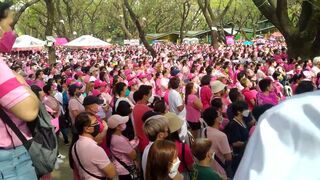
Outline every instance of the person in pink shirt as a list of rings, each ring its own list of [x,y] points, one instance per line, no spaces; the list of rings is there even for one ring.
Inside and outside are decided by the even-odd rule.
[[[33,84],[39,86],[37,87],[43,88],[45,85],[44,78],[44,74],[42,70],[37,70],[35,76],[35,82],[34,80]]]
[[[268,78],[266,78],[259,81],[259,87],[261,91],[257,93],[257,105],[261,105],[268,104],[276,105],[278,104],[280,99],[279,98],[276,94],[272,89],[272,80]]]
[[[83,179],[92,179],[113,178],[117,175],[115,167],[111,162],[108,157],[104,150],[100,147],[94,139],[99,133],[99,128],[100,126],[95,117],[86,112],[82,112],[76,117],[75,126],[76,132],[74,136],[72,145],[69,151],[69,163],[74,172],[74,179],[78,180]],[[108,129],[107,125],[104,129]]]
[[[107,137],[107,147],[109,147],[111,152],[116,169],[119,176],[119,180],[125,180],[132,179],[130,175],[131,171],[128,167],[135,168],[136,168],[135,164],[137,159],[137,153],[135,149],[139,143],[138,139],[134,139],[130,141],[122,134],[123,132],[127,127],[126,126],[127,121],[128,123],[129,117],[127,116],[113,115],[108,119],[108,123],[107,121],[109,127]]]
[[[12,71],[4,61],[2,57],[0,57],[0,99],[1,109],[10,117],[13,122],[27,139],[31,139],[31,134],[27,126],[26,122],[31,122],[37,117],[40,103],[36,95],[31,90],[23,78]],[[7,126],[1,118],[0,123],[0,170],[2,179],[37,179],[36,173],[29,155],[22,143],[12,130]],[[1,35],[0,44],[0,52],[5,52],[10,51],[15,40],[15,35],[10,26],[13,21],[13,12],[10,10],[11,4],[9,3],[0,2],[0,31]]]
[[[203,110],[203,106],[201,100],[196,96],[197,90],[193,82],[186,84],[185,92],[185,96],[186,112],[186,119],[188,123],[191,128],[192,134],[194,138],[197,138],[198,136],[199,131],[201,127],[200,119],[201,115],[201,111]]]
[[[253,108],[256,104],[256,99],[257,91],[255,90],[251,90],[252,86],[252,82],[248,79],[247,78],[243,78],[241,81],[241,85],[245,88],[241,91],[245,98],[245,100],[247,103],[249,107],[249,109],[251,112]]]
[[[212,162],[211,166],[220,176],[225,177],[232,177],[233,172],[232,174],[231,166],[232,156],[230,147],[228,141],[227,135],[223,132],[219,130],[219,128],[223,120],[222,117],[214,107],[210,107],[203,112],[203,118],[206,123],[207,123],[208,127],[205,128],[202,133],[202,137],[208,138],[212,143],[211,149],[215,152],[215,156],[216,156],[215,160]],[[225,167],[227,168],[222,168]]]
[[[201,81],[200,98],[203,105],[203,109],[205,109],[209,107],[210,105],[210,101],[212,97],[212,92],[210,87],[210,83],[211,79],[210,75],[206,75],[202,77]]]

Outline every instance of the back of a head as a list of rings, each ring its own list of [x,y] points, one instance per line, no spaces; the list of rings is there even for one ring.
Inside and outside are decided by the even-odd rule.
[[[239,96],[241,95],[237,88],[233,88],[231,89],[230,89],[229,93],[229,97],[231,101],[232,102],[236,102],[237,101]]]
[[[174,158],[177,153],[176,146],[174,142],[166,140],[160,140],[156,141],[151,145],[147,159],[146,174],[146,180],[157,180],[168,179],[169,169],[169,164],[173,162]]]
[[[303,80],[305,81],[301,81],[298,85],[296,89],[296,94],[300,94],[308,92],[310,92],[314,91],[315,88],[312,81],[311,81]]]
[[[118,114],[121,116],[126,116],[130,115],[131,111],[132,113],[131,106],[127,101],[122,100],[122,101],[119,102],[116,112]]]
[[[4,19],[8,16],[7,10],[9,10],[12,5],[11,3],[7,2],[0,2],[0,21]]]
[[[271,79],[266,78],[261,80],[260,80],[258,84],[260,89],[262,92],[266,92],[268,87],[271,85],[272,81]]]
[[[256,121],[258,121],[260,117],[264,112],[273,107],[273,105],[271,104],[266,104],[259,106],[255,106],[252,111],[252,114]]]
[[[114,92],[116,95],[120,95],[121,91],[123,91],[124,87],[127,86],[126,84],[122,82],[117,82],[119,83],[116,83],[114,88]]]
[[[84,134],[83,133],[84,131],[84,127],[86,127],[90,125],[91,123],[90,117],[88,113],[86,112],[82,112],[78,115],[77,116],[75,120],[75,128],[78,135]]]
[[[215,121],[215,120],[218,116],[218,114],[217,110],[213,107],[211,107],[207,108],[202,114],[202,117],[207,124],[207,125],[211,127],[212,126],[214,125]]]
[[[169,87],[172,89],[177,89],[180,85],[180,81],[179,77],[174,77],[170,79],[169,82]]]
[[[36,95],[40,100],[40,94],[39,94],[42,90],[39,86],[35,85],[33,85],[32,84],[31,89]]]
[[[201,80],[201,86],[209,85],[211,80],[211,76],[210,75],[206,75],[202,77]]]
[[[145,122],[143,128],[144,132],[148,138],[149,140],[149,141],[153,142],[157,140],[159,132],[160,133],[165,133],[162,135],[165,135],[166,132],[168,132],[168,122],[167,118],[161,115],[156,115],[149,117]],[[165,138],[164,136],[162,137]]]
[[[198,161],[201,161],[205,159],[211,147],[212,143],[209,139],[205,138],[198,138],[198,140],[197,138],[192,146],[192,154],[196,157]]]
[[[223,107],[222,99],[220,98],[213,98],[211,101],[211,106],[217,110]]]
[[[146,85],[141,85],[138,90],[139,91],[142,93],[142,96],[147,95],[151,92],[149,91],[152,91],[152,86]]]

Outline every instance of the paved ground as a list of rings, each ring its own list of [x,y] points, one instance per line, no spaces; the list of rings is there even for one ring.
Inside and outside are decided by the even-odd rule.
[[[70,166],[69,168],[68,156],[69,146],[64,145],[63,140],[60,138],[58,138],[59,144],[59,149],[60,153],[66,156],[63,163],[61,163],[59,169],[54,171],[52,174],[52,179],[55,180],[72,180],[73,178],[72,172]],[[72,139],[70,138],[69,138],[70,140]]]

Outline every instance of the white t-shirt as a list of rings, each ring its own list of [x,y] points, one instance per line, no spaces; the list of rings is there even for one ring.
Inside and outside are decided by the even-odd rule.
[[[184,122],[182,126],[181,131],[179,135],[181,140],[184,142],[187,135],[187,131],[186,114],[186,110],[185,106],[184,108],[180,113],[177,108],[178,107],[184,104],[181,95],[175,90],[171,89],[169,92],[169,111],[174,113],[178,115]]]
[[[320,180],[320,175],[319,171],[320,163],[320,107],[320,90],[315,92],[307,93],[292,97],[269,110],[260,117],[259,122],[247,145],[243,158],[235,175],[234,180],[268,180],[273,179],[278,180],[299,180],[303,179],[312,180]]]
[[[317,75],[320,71],[320,69],[316,66],[315,65],[312,69],[312,72],[315,77],[317,76]]]
[[[154,142],[149,142],[149,143],[145,148],[143,152],[142,159],[142,167],[144,178],[145,176],[147,163],[147,159],[149,151],[151,146]]]

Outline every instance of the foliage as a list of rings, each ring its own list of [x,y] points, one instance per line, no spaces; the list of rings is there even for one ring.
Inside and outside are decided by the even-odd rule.
[[[139,35],[135,26],[131,20],[126,9],[124,7],[122,1],[118,0],[54,0],[55,8],[54,27],[53,31],[55,36],[64,36],[72,39],[81,35],[87,34],[91,34],[105,40],[111,38],[116,41],[126,38],[138,38]],[[143,28],[146,33],[159,33],[177,31],[181,30],[181,25],[183,25],[183,31],[196,30],[204,30],[209,28],[199,8],[196,0],[129,0],[129,3],[139,19]],[[46,9],[44,0],[41,0],[27,9],[21,16],[16,27],[20,34],[29,34],[36,37],[44,38],[46,26]],[[236,26],[249,27],[253,27],[260,17],[260,13],[254,5],[251,0],[235,0],[230,9],[218,24],[224,26],[230,25],[230,22]],[[214,13],[220,14],[229,0],[214,0],[210,1]],[[185,1],[189,3],[189,13],[185,17],[182,15]],[[19,0],[23,3],[28,0]],[[185,18],[185,22],[181,23],[183,18]]]

